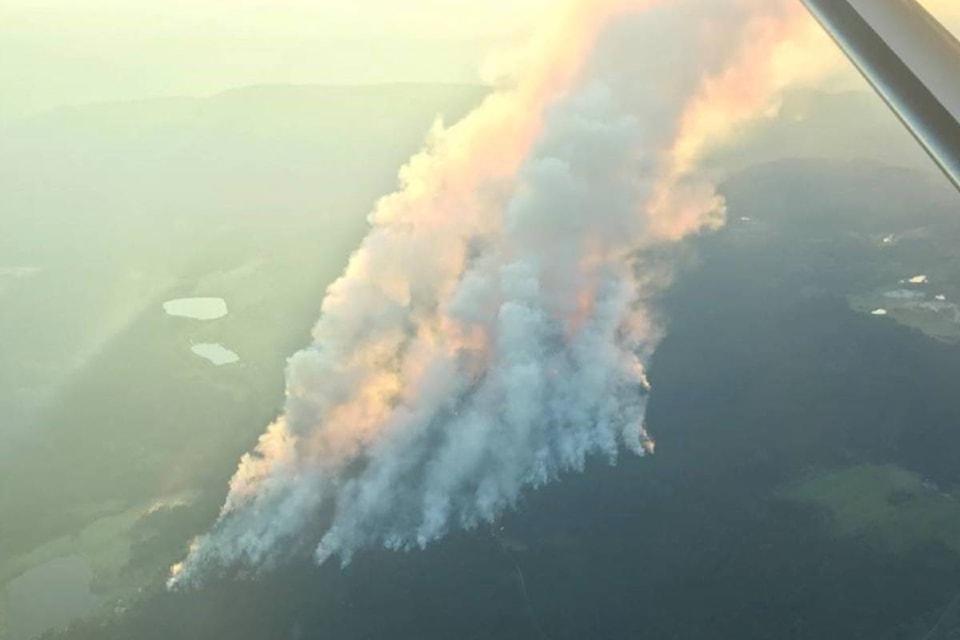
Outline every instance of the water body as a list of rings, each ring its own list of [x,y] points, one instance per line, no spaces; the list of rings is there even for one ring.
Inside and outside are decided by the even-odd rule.
[[[203,343],[191,346],[191,351],[195,354],[209,361],[217,366],[221,366],[238,362],[240,358],[238,354],[218,343]]]
[[[221,298],[183,298],[166,301],[163,305],[164,310],[169,316],[182,317],[199,320],[214,320],[228,315],[228,308],[225,300]]]
[[[100,599],[89,590],[94,573],[87,561],[82,556],[74,555],[51,560],[31,569],[9,583],[6,588],[7,609],[9,616],[7,634],[0,634],[3,640],[31,640],[48,630],[64,626],[93,612],[100,605]]]

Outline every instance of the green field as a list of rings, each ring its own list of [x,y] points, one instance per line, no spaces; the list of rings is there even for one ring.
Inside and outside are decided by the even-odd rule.
[[[880,545],[893,552],[901,552],[932,543],[940,543],[960,554],[960,501],[951,494],[944,491],[931,481],[926,481],[917,474],[893,465],[873,465],[865,464],[817,475],[791,487],[784,494],[791,499],[807,502],[823,508],[828,514],[830,527],[837,535],[858,537]]]

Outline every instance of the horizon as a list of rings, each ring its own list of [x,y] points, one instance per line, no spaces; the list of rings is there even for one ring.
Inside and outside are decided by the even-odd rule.
[[[42,0],[12,0],[0,6],[0,47],[6,52],[0,65],[0,120],[38,113],[61,106],[173,95],[202,95],[265,82],[340,84],[354,82],[459,82],[480,80],[482,62],[490,51],[522,40],[536,21],[536,16],[548,4],[541,0],[523,0],[511,6],[499,3],[466,3],[461,0],[417,0],[399,5],[381,0],[363,0],[347,6],[328,0],[311,4],[294,0],[271,4],[250,1],[230,6],[215,2],[149,4],[143,1],[83,0],[64,6]]]

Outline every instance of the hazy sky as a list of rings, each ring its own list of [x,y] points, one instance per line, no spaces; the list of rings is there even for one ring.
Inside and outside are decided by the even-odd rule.
[[[955,0],[919,0],[920,4],[927,8],[930,11],[939,19],[944,22],[956,33],[960,25],[960,3]]]
[[[123,100],[164,95],[207,94],[234,87],[262,83],[362,83],[388,81],[477,81],[479,65],[486,51],[525,32],[539,11],[558,0],[0,0],[0,119],[46,110],[60,105],[109,100]],[[921,0],[954,26],[960,23],[960,3],[955,0]]]
[[[0,116],[46,109],[67,103],[136,98],[159,95],[209,93],[238,86],[262,83],[358,83],[388,81],[476,81],[478,66],[484,51],[523,32],[545,0],[0,0]]]

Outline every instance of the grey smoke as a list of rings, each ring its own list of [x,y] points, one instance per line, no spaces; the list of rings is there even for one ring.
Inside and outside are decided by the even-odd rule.
[[[383,201],[373,217],[374,227],[343,277],[328,292],[311,346],[290,358],[287,376],[288,399],[284,416],[265,433],[257,450],[242,461],[215,529],[195,541],[186,560],[173,569],[170,586],[197,582],[208,572],[231,566],[259,570],[311,551],[318,564],[335,557],[345,564],[363,548],[417,549],[451,532],[494,521],[528,490],[582,469],[592,456],[614,461],[625,453],[642,455],[653,448],[643,424],[649,389],[644,371],[663,332],[650,302],[670,283],[671,264],[653,257],[664,243],[647,206],[662,185],[665,160],[686,105],[698,89],[688,78],[672,86],[664,76],[628,78],[621,72],[630,56],[657,55],[657,48],[639,50],[622,32],[634,23],[649,31],[650,25],[628,12],[617,25],[619,47],[606,46],[555,96],[546,94],[541,104],[521,92],[482,106],[476,119],[436,133],[430,149],[405,170],[404,191]],[[683,176],[698,185],[692,212],[668,225],[678,237],[697,231],[716,219],[719,198],[698,176]],[[671,43],[670,56],[686,55],[688,64],[724,69],[713,55],[736,46],[695,48],[700,26],[694,22]],[[673,4],[688,17],[703,7],[709,20],[743,18],[743,5],[726,12],[713,0],[689,0]],[[482,136],[488,123],[494,130],[536,131],[529,145]],[[516,171],[499,172],[497,152],[502,148],[505,167],[515,146],[520,149]]]

